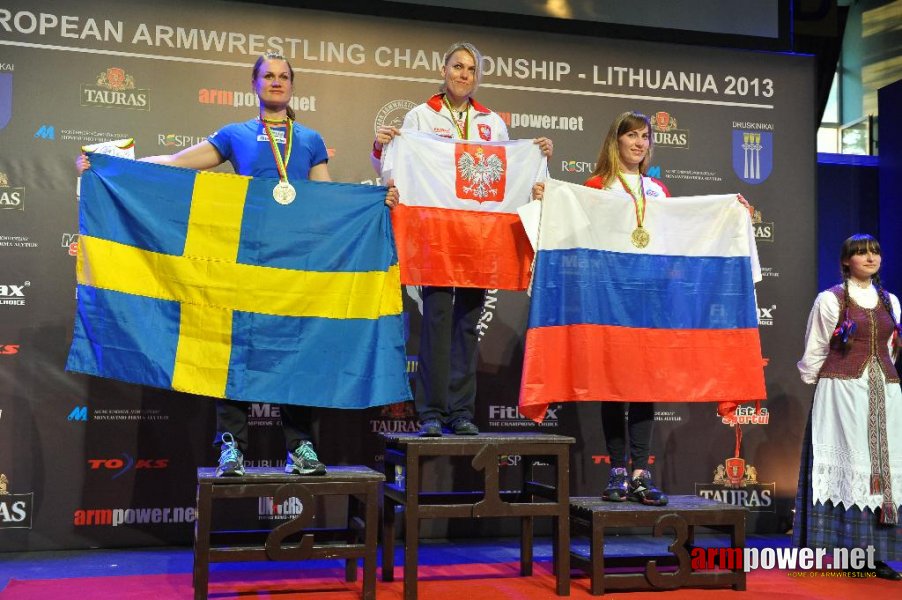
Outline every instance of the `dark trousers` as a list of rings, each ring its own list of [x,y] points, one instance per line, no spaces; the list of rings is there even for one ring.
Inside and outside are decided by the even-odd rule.
[[[478,340],[477,325],[481,314],[486,290],[474,288],[422,287],[423,310],[415,402],[419,420],[436,419],[449,424],[460,417],[473,420],[476,392],[477,344]]]
[[[612,468],[627,468],[626,449],[626,437],[628,431],[629,439],[629,456],[632,463],[632,470],[647,469],[650,455],[650,449],[654,420],[654,402],[622,402],[602,401],[602,425]]]
[[[223,433],[230,433],[236,440],[240,450],[245,453],[248,446],[248,413],[249,403],[222,399],[216,401],[217,431],[213,446],[220,446]],[[311,440],[312,408],[308,406],[286,405],[278,405],[280,411],[283,434],[285,438],[286,448],[290,452],[296,449],[302,442]]]

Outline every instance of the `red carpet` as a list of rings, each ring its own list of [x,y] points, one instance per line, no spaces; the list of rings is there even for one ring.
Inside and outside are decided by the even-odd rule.
[[[423,600],[505,599],[524,600],[559,597],[554,593],[554,578],[544,565],[537,565],[535,576],[519,578],[517,563],[505,564],[472,564],[436,567],[420,567],[419,597]],[[193,598],[191,576],[187,574],[169,575],[118,576],[43,580],[12,580],[1,595],[4,600],[43,600],[55,598],[75,598],[82,600],[160,600]],[[297,600],[348,600],[360,598],[361,582],[345,583],[341,569],[305,570],[303,578],[286,579],[284,571],[244,571],[214,572],[211,577],[210,600],[246,599]],[[782,600],[817,599],[892,598],[902,592],[902,583],[881,580],[811,576],[795,577],[784,571],[757,571],[749,574],[746,594],[778,597]],[[687,589],[664,592],[622,592],[605,594],[604,598],[639,600],[683,600],[713,598],[743,597],[743,593],[722,589]],[[377,597],[381,600],[401,600],[403,596],[401,580],[390,583],[377,582]],[[595,598],[588,591],[588,579],[574,574],[570,598]],[[396,569],[396,578],[403,573]]]

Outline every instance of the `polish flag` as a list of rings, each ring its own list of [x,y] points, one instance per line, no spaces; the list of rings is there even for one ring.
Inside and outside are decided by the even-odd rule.
[[[750,216],[734,195],[679,197],[648,201],[643,224],[650,238],[646,247],[636,247],[630,240],[637,223],[633,202],[627,195],[548,179],[543,201],[537,204],[541,213],[520,397],[520,413],[541,422],[549,403],[576,401],[746,402],[766,399],[754,285],[761,277]]]
[[[524,290],[528,286],[533,252],[516,210],[530,201],[532,185],[546,176],[547,160],[531,140],[495,142],[450,139],[405,129],[388,145],[383,157],[383,181],[393,179],[400,193],[400,204],[392,210],[392,221],[399,257],[402,283],[409,285],[450,286],[514,290]]]

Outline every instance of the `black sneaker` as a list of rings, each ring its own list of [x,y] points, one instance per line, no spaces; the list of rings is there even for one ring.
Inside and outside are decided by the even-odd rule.
[[[303,441],[293,452],[289,452],[286,462],[285,472],[289,474],[306,475],[326,475],[326,468],[324,464],[318,460],[318,457],[312,445],[309,441]]]
[[[650,472],[644,469],[640,474],[631,480],[629,486],[629,500],[652,506],[665,506],[668,502],[668,498],[666,494],[654,486]]]
[[[451,429],[455,435],[478,435],[479,431],[476,425],[474,424],[468,419],[464,417],[456,418],[451,425]]]
[[[894,581],[898,581],[902,580],[902,575],[883,561],[877,560],[875,563],[876,568],[874,572],[877,578],[879,578]]]
[[[625,468],[612,468],[610,472],[608,484],[602,494],[602,499],[607,501],[618,502],[625,502],[629,493],[628,474]]]
[[[436,419],[427,419],[421,422],[419,430],[419,437],[442,437],[442,427],[440,422]]]
[[[243,476],[245,471],[242,452],[237,448],[237,443],[231,433],[224,433],[221,438],[221,452],[218,465],[215,472],[216,477],[226,477]]]

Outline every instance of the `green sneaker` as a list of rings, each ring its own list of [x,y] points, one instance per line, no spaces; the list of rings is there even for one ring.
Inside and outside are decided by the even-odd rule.
[[[326,475],[326,468],[324,464],[318,460],[318,457],[312,445],[309,441],[304,441],[293,452],[289,452],[286,462],[285,472],[289,474],[306,475]]]
[[[236,439],[229,433],[223,433],[221,440],[221,452],[218,465],[215,474],[218,477],[225,477],[244,476],[245,470],[243,456],[237,445]]]

